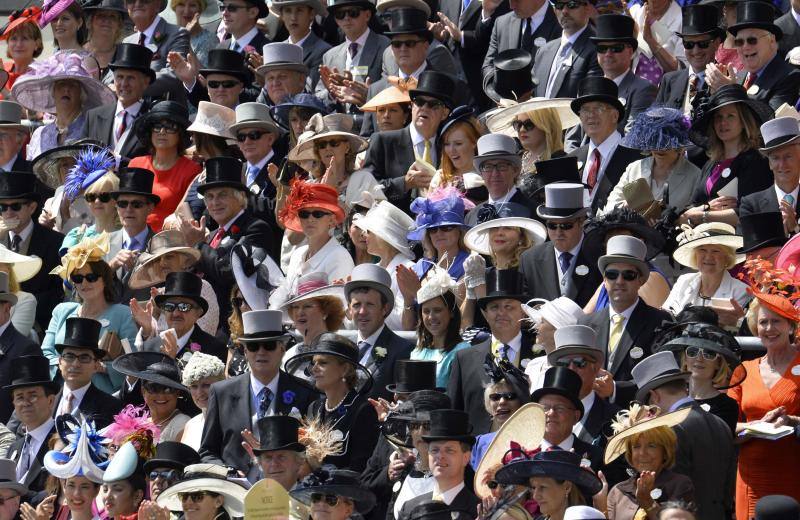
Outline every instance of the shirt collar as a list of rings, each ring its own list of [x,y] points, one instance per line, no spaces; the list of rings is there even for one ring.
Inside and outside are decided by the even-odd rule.
[[[31,236],[33,229],[33,221],[31,220],[28,224],[19,234],[23,242],[27,240]],[[11,236],[16,235],[13,231],[8,232]]]
[[[560,442],[557,446],[566,451],[570,451],[573,447],[574,443],[574,435],[570,433],[567,438]],[[540,445],[541,451],[546,451],[554,445],[543,438]]]
[[[614,81],[618,87],[626,76],[630,71],[630,69],[628,69],[622,74],[612,79],[612,81]]]
[[[122,227],[123,240],[123,244],[130,246],[131,238],[135,239],[138,246],[139,246],[140,250],[144,250],[146,248],[147,244],[146,238],[148,233],[148,227],[146,224],[144,229],[133,237],[130,237],[126,230]]]
[[[509,346],[510,349],[517,353],[521,352],[521,345],[522,335],[521,330],[514,338],[505,344]],[[502,344],[499,339],[497,339],[492,333],[492,343],[496,342]]]
[[[29,430],[27,433],[41,445],[41,442],[46,439],[50,431],[54,425],[54,421],[52,418],[48,418],[44,423],[37,427],[32,430]]]
[[[601,156],[604,161],[608,158],[622,140],[622,138],[618,131],[614,130],[600,145],[595,145],[591,138],[589,141],[589,148],[587,157],[590,157],[596,147],[599,149]]]
[[[359,46],[359,52],[362,50],[370,33],[370,29],[368,27],[363,34],[353,42],[346,37],[345,39],[345,43],[348,48],[351,43],[357,43]]]
[[[91,381],[84,386],[74,390],[70,390],[66,385],[63,386],[62,395],[62,400],[67,399],[71,394],[73,397],[73,402],[76,403],[81,401],[91,385]]]
[[[792,6],[790,9],[790,11],[794,19],[799,26],[800,24],[800,13],[796,12]]]
[[[274,155],[274,150],[270,149],[269,153],[263,157],[260,161],[256,163],[251,165],[252,164],[248,163],[248,168],[251,166],[255,166],[261,171],[267,163]]]
[[[625,318],[625,322],[629,320],[633,311],[640,301],[638,297],[632,305],[621,312],[617,313],[610,304],[608,307],[609,311],[609,320],[616,314],[621,314]]]
[[[118,100],[115,114],[118,115],[121,111],[126,110],[128,114],[133,116],[137,116],[143,104],[142,99],[136,102],[127,107],[123,106],[121,101]]]
[[[411,136],[412,142],[415,148],[421,143],[424,143],[425,137],[420,134],[412,122],[408,127]],[[431,141],[431,145],[433,146],[434,136],[429,139]]]
[[[2,166],[2,169],[7,172],[13,171],[14,169],[14,165],[18,157],[17,155],[14,155],[9,162]]]
[[[596,398],[595,391],[591,390],[588,395],[581,399],[583,406],[584,410],[584,414],[581,422],[584,422],[588,416],[589,411],[595,402]]]
[[[532,31],[530,32],[534,32],[543,21],[545,17],[550,6],[549,2],[543,2],[542,6],[530,17],[532,28],[531,26]]]
[[[426,69],[427,63],[426,61],[423,61],[422,65],[417,69],[410,74],[411,77],[418,79],[421,73]],[[402,70],[398,70],[398,74],[401,79],[406,79],[410,76],[402,71]]]
[[[290,43],[292,43],[301,47],[304,43],[309,37],[311,33],[310,29],[309,31],[303,38],[296,42],[291,41],[291,36],[285,40],[285,42]]]
[[[239,45],[242,48],[246,47],[250,42],[256,35],[259,29],[256,25],[246,33],[239,38],[238,39],[232,35],[231,38],[234,43]],[[257,49],[258,52],[262,49]]]
[[[267,387],[271,391],[273,396],[277,395],[278,379],[279,379],[280,371],[278,371],[271,381],[265,385],[258,380],[251,372],[250,377],[250,383],[251,391],[253,396],[258,396],[262,388]]]
[[[179,352],[184,349],[188,342],[190,337],[196,328],[194,324],[187,333],[177,339],[178,351]]]
[[[515,186],[512,186],[511,190],[509,191],[503,196],[497,199],[492,199],[490,194],[488,198],[488,203],[495,204],[500,204],[509,202],[512,197],[516,194],[517,190]]]
[[[588,26],[588,24],[582,28],[577,31],[571,35],[567,35],[564,33],[562,33],[561,44],[562,48],[567,42],[573,46],[577,39],[581,36]]]
[[[358,334],[358,341],[365,341],[371,345],[371,346],[375,346],[375,343],[385,327],[385,324],[382,324],[373,334],[366,338],[361,338],[360,331]]]
[[[304,262],[304,270],[301,272],[315,272],[317,267],[321,266],[322,264],[332,252],[338,250],[339,243],[335,237],[332,237],[319,251]]]
[[[685,404],[694,402],[693,398],[689,396],[687,396],[677,401],[669,408],[668,412],[672,412],[676,410]]]
[[[433,495],[440,494],[443,502],[449,505],[454,501],[456,497],[461,491],[465,486],[463,481],[457,485],[444,492],[438,491],[438,484],[436,483],[434,484],[434,488]]]
[[[796,205],[798,198],[798,192],[800,192],[800,186],[796,186],[793,191],[788,193],[783,191],[776,183],[774,186],[777,197],[779,203],[783,199],[785,195],[791,195]]]

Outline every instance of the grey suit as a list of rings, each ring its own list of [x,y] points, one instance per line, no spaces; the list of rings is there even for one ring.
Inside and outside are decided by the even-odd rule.
[[[765,189],[742,197],[739,207],[739,217],[746,216],[754,213],[771,212],[780,212],[780,206],[774,184]],[[795,201],[795,211],[800,214],[800,201]]]
[[[319,68],[323,61],[323,56],[332,46],[320,38],[312,31],[302,43],[303,53],[303,62],[309,69],[308,75],[310,80],[310,91],[313,92],[319,80]]]
[[[161,19],[158,23],[155,30],[154,35],[157,47],[154,53],[151,63],[151,68],[158,73],[163,71],[163,73],[171,72],[167,63],[168,53],[173,51],[181,54],[185,56],[191,49],[189,33],[183,28]],[[139,44],[139,37],[138,33],[134,33],[124,39],[123,43]]]
[[[538,49],[532,73],[535,86],[535,96],[545,98],[551,72],[556,73],[550,97],[557,98],[573,98],[577,96],[579,81],[588,76],[601,76],[603,72],[598,63],[594,44],[589,39],[595,35],[592,26],[588,26],[576,40],[558,71],[553,71],[552,67],[561,44],[561,39],[552,40]]]
[[[149,299],[149,289],[131,290],[128,286],[128,282],[132,271],[123,266],[117,269],[116,273],[117,283],[116,291],[120,299],[120,303],[126,304],[133,297],[144,300]],[[107,263],[111,261],[123,247],[123,232],[121,229],[111,233],[109,237],[109,251],[104,258]],[[148,232],[141,250],[144,251],[147,245],[154,234],[148,225]]]

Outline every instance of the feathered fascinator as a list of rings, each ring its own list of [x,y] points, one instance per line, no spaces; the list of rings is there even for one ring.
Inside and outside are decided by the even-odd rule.
[[[504,359],[497,359],[491,352],[486,355],[484,362],[484,371],[493,384],[504,382],[512,387],[522,405],[530,402],[530,383],[527,375],[519,368],[512,363]]]
[[[417,292],[417,301],[420,305],[435,298],[442,296],[448,292],[456,293],[457,284],[446,270],[434,264],[429,271],[420,288]]]
[[[306,461],[313,472],[316,471],[322,467],[323,460],[328,456],[341,454],[342,446],[341,432],[336,431],[333,426],[326,423],[317,417],[310,419],[301,419],[302,426],[298,430],[298,441],[306,447]]]
[[[308,208],[316,208],[331,212],[334,216],[337,224],[341,223],[345,217],[343,209],[339,206],[338,193],[335,188],[325,184],[311,183],[295,178],[290,185],[291,189],[284,206],[278,216],[280,221],[288,228],[293,231],[302,232],[298,214],[301,209]]]
[[[85,190],[109,171],[113,169],[115,165],[115,161],[112,154],[109,149],[91,146],[86,148],[79,153],[76,163],[67,175],[64,187],[64,193],[70,200],[74,201]]]
[[[794,322],[800,322],[800,310],[796,305],[800,296],[798,289],[799,281],[792,272],[774,267],[770,261],[758,258],[746,261],[744,265],[747,275],[740,273],[738,277],[750,285],[749,291],[764,305],[774,312]]]
[[[160,428],[155,424],[144,406],[138,407],[128,404],[120,413],[114,416],[114,422],[100,432],[116,446],[121,446],[130,441],[141,458],[148,459],[155,455],[155,445],[160,437]]]
[[[63,415],[56,418],[57,431],[62,440],[66,443],[66,447],[59,451],[51,450],[45,455],[43,463],[48,472],[55,477],[62,479],[77,476],[83,476],[94,482],[99,484],[103,482],[104,471],[108,464],[108,454],[107,444],[111,441],[96,431],[94,422],[83,420],[80,425],[72,415]]]
[[[624,137],[622,144],[627,147],[645,151],[658,151],[673,150],[689,146],[693,143],[689,140],[690,119],[680,110],[664,107],[653,107],[637,115],[631,128]]]
[[[415,222],[417,228],[406,236],[410,240],[421,241],[424,236],[425,230],[429,228],[451,225],[467,227],[464,223],[465,213],[474,207],[474,203],[470,201],[455,187],[449,185],[434,189],[427,197],[418,197],[411,203],[410,210],[417,215]]]
[[[652,405],[642,405],[634,402],[629,409],[624,409],[620,411],[612,422],[611,427],[614,434],[620,433],[640,423],[654,418],[660,415],[660,407]]]
[[[11,32],[20,25],[26,22],[36,23],[38,26],[38,21],[42,14],[42,9],[37,6],[33,6],[23,9],[14,11],[9,15],[7,24],[0,29],[0,40],[4,40],[8,38]]]
[[[71,273],[76,270],[81,268],[89,262],[94,262],[102,260],[109,250],[109,237],[108,233],[104,232],[99,235],[85,238],[75,246],[69,249],[65,255],[61,258],[62,265],[55,268],[49,273],[60,276],[63,280],[68,280]]]

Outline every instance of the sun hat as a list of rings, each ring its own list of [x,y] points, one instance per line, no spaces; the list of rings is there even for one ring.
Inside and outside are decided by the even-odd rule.
[[[27,22],[32,23],[39,27],[39,19],[42,13],[42,9],[37,6],[34,6],[14,11],[9,15],[7,24],[0,29],[0,40],[6,40],[16,28]]]
[[[23,107],[18,102],[7,100],[0,100],[0,129],[14,129],[27,134],[31,129],[22,123],[22,115]]]
[[[682,371],[678,365],[672,353],[667,351],[662,351],[651,355],[643,359],[632,368],[632,377],[637,388],[635,400],[642,403],[646,403],[650,391],[672,381],[688,381],[691,373]]]
[[[270,12],[279,19],[281,15],[281,7],[299,5],[305,5],[309,7],[320,17],[325,18],[328,13],[324,2],[317,0],[272,0],[269,6]]]
[[[206,491],[216,493],[224,498],[223,507],[231,517],[244,517],[244,500],[247,490],[241,485],[230,480],[231,473],[229,467],[213,464],[199,463],[186,466],[184,470],[183,477],[180,481],[166,489],[157,497],[156,502],[159,506],[166,507],[172,511],[182,511],[181,494]]]
[[[471,202],[467,201],[456,188],[449,186],[437,187],[425,197],[418,197],[410,204],[410,210],[417,215],[415,222],[415,229],[407,234],[407,239],[415,241],[422,241],[428,228],[446,226],[457,226],[463,228],[470,228],[464,221],[465,212],[473,206]]]
[[[753,213],[739,216],[739,225],[743,239],[743,246],[735,251],[740,254],[747,253],[766,247],[783,247],[775,261],[775,265],[780,268],[788,267],[782,258],[786,259],[794,256],[794,249],[797,245],[786,248],[785,246],[788,242],[783,224],[782,215],[778,210],[769,212]],[[783,256],[785,249],[788,256]]]
[[[243,298],[249,307],[254,310],[266,309],[269,305],[268,297],[272,289],[285,283],[285,277],[280,268],[270,256],[268,250],[255,244],[246,242],[236,244],[233,248],[231,258],[231,268],[233,276]]]
[[[203,309],[202,317],[208,310],[208,302],[202,295],[202,281],[200,277],[193,273],[185,271],[179,271],[175,272],[171,272],[166,275],[164,291],[154,297],[155,304],[160,307],[170,299],[179,297],[190,299],[197,303]]]
[[[327,273],[321,272],[312,272],[299,277],[295,287],[291,289],[292,291],[289,298],[281,307],[282,310],[287,310],[293,304],[316,298],[329,296],[338,298],[342,303],[343,307],[347,307],[344,294],[345,290],[343,284],[329,284]]]
[[[557,111],[561,123],[562,131],[580,124],[580,119],[572,110],[570,105],[573,99],[565,98],[549,98],[537,97],[511,106],[495,112],[487,118],[486,124],[490,132],[495,133],[502,133],[516,138],[516,133],[512,125],[517,116],[544,109],[553,109]]]
[[[283,327],[283,314],[277,310],[255,310],[242,313],[243,333],[237,337],[237,342],[241,343],[283,341],[285,341],[292,337]]]
[[[112,363],[113,368],[122,374],[137,378],[141,380],[154,383],[188,393],[188,388],[180,383],[180,370],[174,359],[161,355],[155,357],[150,354],[158,354],[153,352],[132,352],[116,358]]]
[[[262,103],[252,102],[238,104],[235,110],[236,123],[230,127],[231,134],[235,135],[240,129],[247,128],[253,128],[262,129],[276,134],[280,134],[281,130],[279,126],[272,118],[270,107]]]
[[[129,278],[128,286],[133,289],[140,289],[163,283],[165,279],[154,279],[154,270],[152,269],[161,258],[169,254],[181,254],[189,257],[191,266],[200,260],[200,251],[187,245],[184,235],[178,230],[165,230],[152,236],[145,251],[141,254]]]
[[[38,21],[40,27],[44,28],[54,20],[69,7],[73,4],[74,0],[44,0],[42,7],[42,11]]]
[[[774,23],[775,17],[775,8],[770,4],[766,2],[756,1],[743,1],[737,3],[736,10],[737,15],[736,19],[738,21],[727,29],[734,37],[741,29],[753,28],[765,30],[772,33],[779,42],[784,34],[782,30],[778,25]]]
[[[615,263],[629,264],[636,267],[644,281],[648,280],[650,273],[650,269],[648,264],[645,259],[647,252],[647,247],[641,239],[632,236],[622,235],[618,235],[609,239],[606,248],[606,254],[602,256],[598,260],[598,267],[600,272],[604,273],[608,265]]]
[[[38,355],[32,355],[28,356],[19,356],[14,359],[14,369],[11,375],[11,379],[10,384],[4,386],[3,389],[9,391],[19,388],[35,386],[42,386],[57,391],[59,387],[51,378],[48,358]]]
[[[289,492],[291,497],[310,507],[312,494],[331,494],[349,499],[354,502],[357,513],[364,515],[374,508],[376,501],[374,494],[361,484],[359,473],[349,470],[337,469],[333,466],[322,466],[324,467],[308,475]]]
[[[219,4],[216,2],[208,1],[204,10],[200,14],[199,22],[202,27],[205,27],[221,19],[222,15]],[[177,16],[171,5],[168,5],[158,14],[169,23],[174,25],[178,25]]]
[[[569,400],[580,414],[581,419],[585,412],[585,410],[579,395],[582,384],[581,378],[577,373],[566,367],[551,367],[545,372],[543,386],[532,393],[531,396],[532,401],[536,403],[543,397],[547,395],[558,395]]]
[[[785,243],[785,244],[780,250],[774,264],[776,268],[791,271],[793,266],[796,268],[800,268],[800,238],[794,238],[799,235],[795,235]],[[781,214],[776,212],[776,216]],[[762,245],[761,247],[766,247]]]
[[[574,302],[571,298],[565,296],[562,296],[550,301],[538,299],[534,299],[522,304],[522,309],[535,324],[539,324],[543,321],[547,321],[551,325],[556,328],[577,324],[579,318],[584,316],[583,309]]]
[[[689,134],[692,141],[699,146],[706,147],[708,142],[707,131],[713,119],[714,112],[723,107],[737,103],[741,103],[750,110],[758,125],[774,118],[774,110],[767,104],[750,97],[743,86],[738,84],[727,84],[720,87],[704,102],[695,110]]]
[[[70,317],[66,319],[64,339],[56,343],[54,347],[59,354],[66,348],[89,350],[99,359],[106,357],[107,352],[98,346],[100,337],[101,323],[95,319],[76,317]]]
[[[145,197],[155,204],[157,204],[161,201],[160,197],[152,192],[155,176],[152,171],[144,168],[128,167],[118,173],[119,180],[119,184],[118,188],[110,193],[114,201],[121,195],[136,195]]]
[[[49,451],[45,454],[42,463],[47,472],[54,477],[62,479],[78,476],[83,476],[97,484],[102,484],[105,469],[108,465],[109,452],[107,446],[109,440],[96,430],[94,423],[82,418],[80,424],[72,415],[66,414],[56,417],[55,424],[57,433],[64,445],[63,449]],[[0,480],[4,476],[0,464]]]
[[[647,431],[660,427],[673,427],[684,421],[691,411],[690,407],[677,410],[673,412],[661,415],[657,415],[660,411],[658,407],[643,406],[635,402],[629,409],[619,412],[616,419],[612,425],[615,433],[608,441],[604,454],[604,463],[608,464],[626,452],[626,441]]]
[[[181,381],[183,385],[189,387],[204,378],[224,376],[225,364],[216,356],[198,351],[193,353],[184,367],[181,372]]]
[[[793,274],[786,270],[775,267],[770,261],[758,258],[746,261],[744,267],[747,275],[743,280],[750,285],[750,291],[760,303],[781,316],[793,322],[800,322],[800,309],[794,305],[799,296],[793,289],[797,283]]]
[[[263,60],[263,64],[257,68],[257,74],[263,75],[273,70],[288,70],[308,74],[308,68],[303,61],[303,48],[292,43],[286,42],[274,42],[264,45],[262,54]]]
[[[206,101],[200,101],[198,105],[197,112],[194,120],[186,131],[206,134],[231,140],[235,139],[229,128],[236,123],[236,115],[233,109]]]
[[[431,500],[418,503],[410,511],[408,515],[408,520],[452,520],[453,518],[470,517],[474,512],[458,509],[439,500]]]
[[[387,201],[379,201],[364,215],[354,222],[356,227],[374,234],[386,242],[407,258],[413,258],[414,255],[410,248],[407,237],[408,233],[414,229],[414,220],[401,210]]]
[[[383,89],[367,101],[360,109],[364,112],[377,112],[378,108],[389,105],[396,104],[411,104],[411,99],[409,95],[409,90],[417,85],[416,78],[410,77],[405,80],[391,76],[387,79],[390,84],[388,87]]]
[[[529,218],[513,217],[503,217],[491,219],[480,223],[468,230],[464,237],[464,242],[467,248],[472,250],[482,255],[491,255],[490,230],[501,227],[514,227],[519,229],[529,238],[532,247],[533,246],[543,243],[547,240],[547,234],[545,226],[541,222]]]
[[[632,125],[623,138],[622,145],[627,147],[644,151],[661,151],[678,149],[687,147],[693,144],[689,138],[690,121],[681,110],[667,107],[651,107],[637,115]]]
[[[289,151],[288,159],[294,161],[301,160],[303,155],[313,150],[315,140],[327,140],[333,137],[343,138],[349,142],[351,153],[358,153],[366,149],[368,143],[366,139],[353,133],[353,118],[346,114],[334,113],[329,115],[314,114],[306,125],[303,135],[293,149]]]
[[[353,291],[361,288],[368,288],[376,290],[386,298],[390,311],[394,305],[395,296],[391,288],[391,277],[388,271],[383,267],[377,264],[363,263],[354,267],[351,273],[350,278],[344,285],[344,292],[346,301],[349,302]]]
[[[26,256],[12,251],[4,245],[0,244],[0,264],[10,264],[11,268],[18,283],[32,279],[41,269],[42,265],[42,259],[35,256]]]
[[[172,441],[164,441],[159,443],[156,447],[155,455],[143,464],[143,468],[146,477],[152,471],[158,468],[170,468],[182,473],[187,466],[200,463],[200,457],[196,450],[184,443]],[[198,352],[193,355],[192,360],[198,355],[203,353]]]
[[[562,450],[540,451],[530,458],[524,455],[500,468],[495,475],[495,481],[505,485],[512,485],[530,486],[529,479],[533,477],[547,477],[562,481],[569,481],[575,484],[584,496],[593,496],[601,490],[602,486],[600,479],[589,469],[581,466],[582,456],[572,451]]]
[[[580,506],[570,506],[565,511],[563,520],[605,520],[606,518],[604,513],[592,507],[579,505]]]
[[[413,448],[413,441],[410,429],[414,423],[430,423],[430,410],[449,409],[452,404],[450,398],[444,393],[437,390],[426,389],[412,392],[406,400],[398,402],[397,406],[389,411],[381,427],[381,433],[391,444]],[[423,361],[414,361],[418,364]]]
[[[68,141],[63,145],[44,151],[32,161],[31,166],[33,173],[46,185],[54,190],[63,185],[65,194],[70,200],[76,200],[80,193],[97,180],[115,167],[113,152],[97,141],[86,138]],[[61,159],[72,159],[73,165],[67,174],[65,179],[61,179]]]
[[[553,183],[545,186],[545,203],[537,207],[536,212],[541,219],[548,220],[568,220],[588,215],[590,209],[585,207],[584,188],[583,184],[571,183]]]
[[[586,103],[591,102],[600,102],[608,104],[617,109],[619,116],[619,120],[625,119],[625,108],[620,100],[618,86],[613,80],[600,76],[587,76],[581,80],[578,86],[578,95],[575,99],[571,101],[570,106],[575,114],[579,115],[581,107]],[[620,16],[622,15],[601,15],[598,19],[608,16]],[[630,18],[626,16],[622,16],[624,18]]]
[[[291,357],[284,364],[288,372],[292,372],[299,367],[302,361],[309,360],[318,355],[332,356],[351,364],[356,370],[358,382],[356,386],[359,394],[367,394],[373,385],[373,378],[369,370],[360,363],[359,349],[352,341],[336,333],[327,332],[320,335],[306,350]]]
[[[298,431],[301,427],[300,421],[294,417],[290,416],[285,416],[277,415],[275,416],[268,416],[258,419],[256,425],[256,429],[258,433],[259,447],[252,450],[257,455],[271,451],[286,450],[301,452],[305,451],[306,447],[298,441]]]
[[[306,93],[298,93],[286,99],[285,101],[270,108],[272,118],[286,130],[290,129],[289,118],[290,111],[295,108],[314,111],[326,116],[329,112],[322,101],[312,94]],[[362,112],[366,109],[361,106]]]
[[[278,215],[279,219],[287,229],[298,232],[302,232],[299,215],[299,211],[306,208],[316,208],[333,213],[337,226],[344,221],[345,215],[344,211],[339,204],[338,193],[336,189],[326,184],[309,183],[295,178],[291,184],[290,192],[283,208]]]
[[[452,278],[446,270],[435,265],[431,267],[416,294],[416,303],[420,306],[425,303],[436,298],[441,297],[446,293],[449,292],[455,295],[457,291],[458,285]]]
[[[57,266],[48,273],[58,275],[64,280],[68,280],[72,272],[83,267],[88,263],[104,261],[103,259],[109,250],[109,235],[106,231],[97,235],[85,237],[77,244],[69,249],[61,258],[61,265]]]
[[[683,232],[677,236],[678,246],[673,253],[674,260],[684,266],[697,270],[695,250],[700,246],[713,245],[729,248],[735,257],[726,267],[727,270],[744,260],[744,255],[735,253],[743,246],[743,238],[736,234],[735,228],[729,224],[718,222],[702,223],[693,228],[686,225],[682,226]]]
[[[588,355],[596,359],[599,364],[603,366],[605,359],[605,349],[598,345],[596,333],[590,326],[575,324],[561,327],[556,329],[554,335],[555,349],[547,355],[547,361],[552,366],[556,366],[557,361],[565,357],[576,355]]]

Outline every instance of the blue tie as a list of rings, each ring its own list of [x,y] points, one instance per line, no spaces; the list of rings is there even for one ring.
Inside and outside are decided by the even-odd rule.
[[[260,169],[256,166],[252,165],[248,167],[247,172],[247,185],[249,186],[253,184],[260,171]]]
[[[364,341],[359,341],[357,345],[359,350],[359,360],[363,358],[369,350],[371,346],[368,342]]]
[[[130,251],[137,250],[138,250],[136,238],[131,238],[128,242],[127,246],[124,248]]]
[[[257,414],[258,420],[268,415],[268,411],[270,406],[273,399],[272,392],[267,387],[263,387],[258,395],[258,410]]]
[[[570,267],[573,256],[570,252],[564,252],[559,255],[559,260],[562,272],[562,273],[566,274]]]

